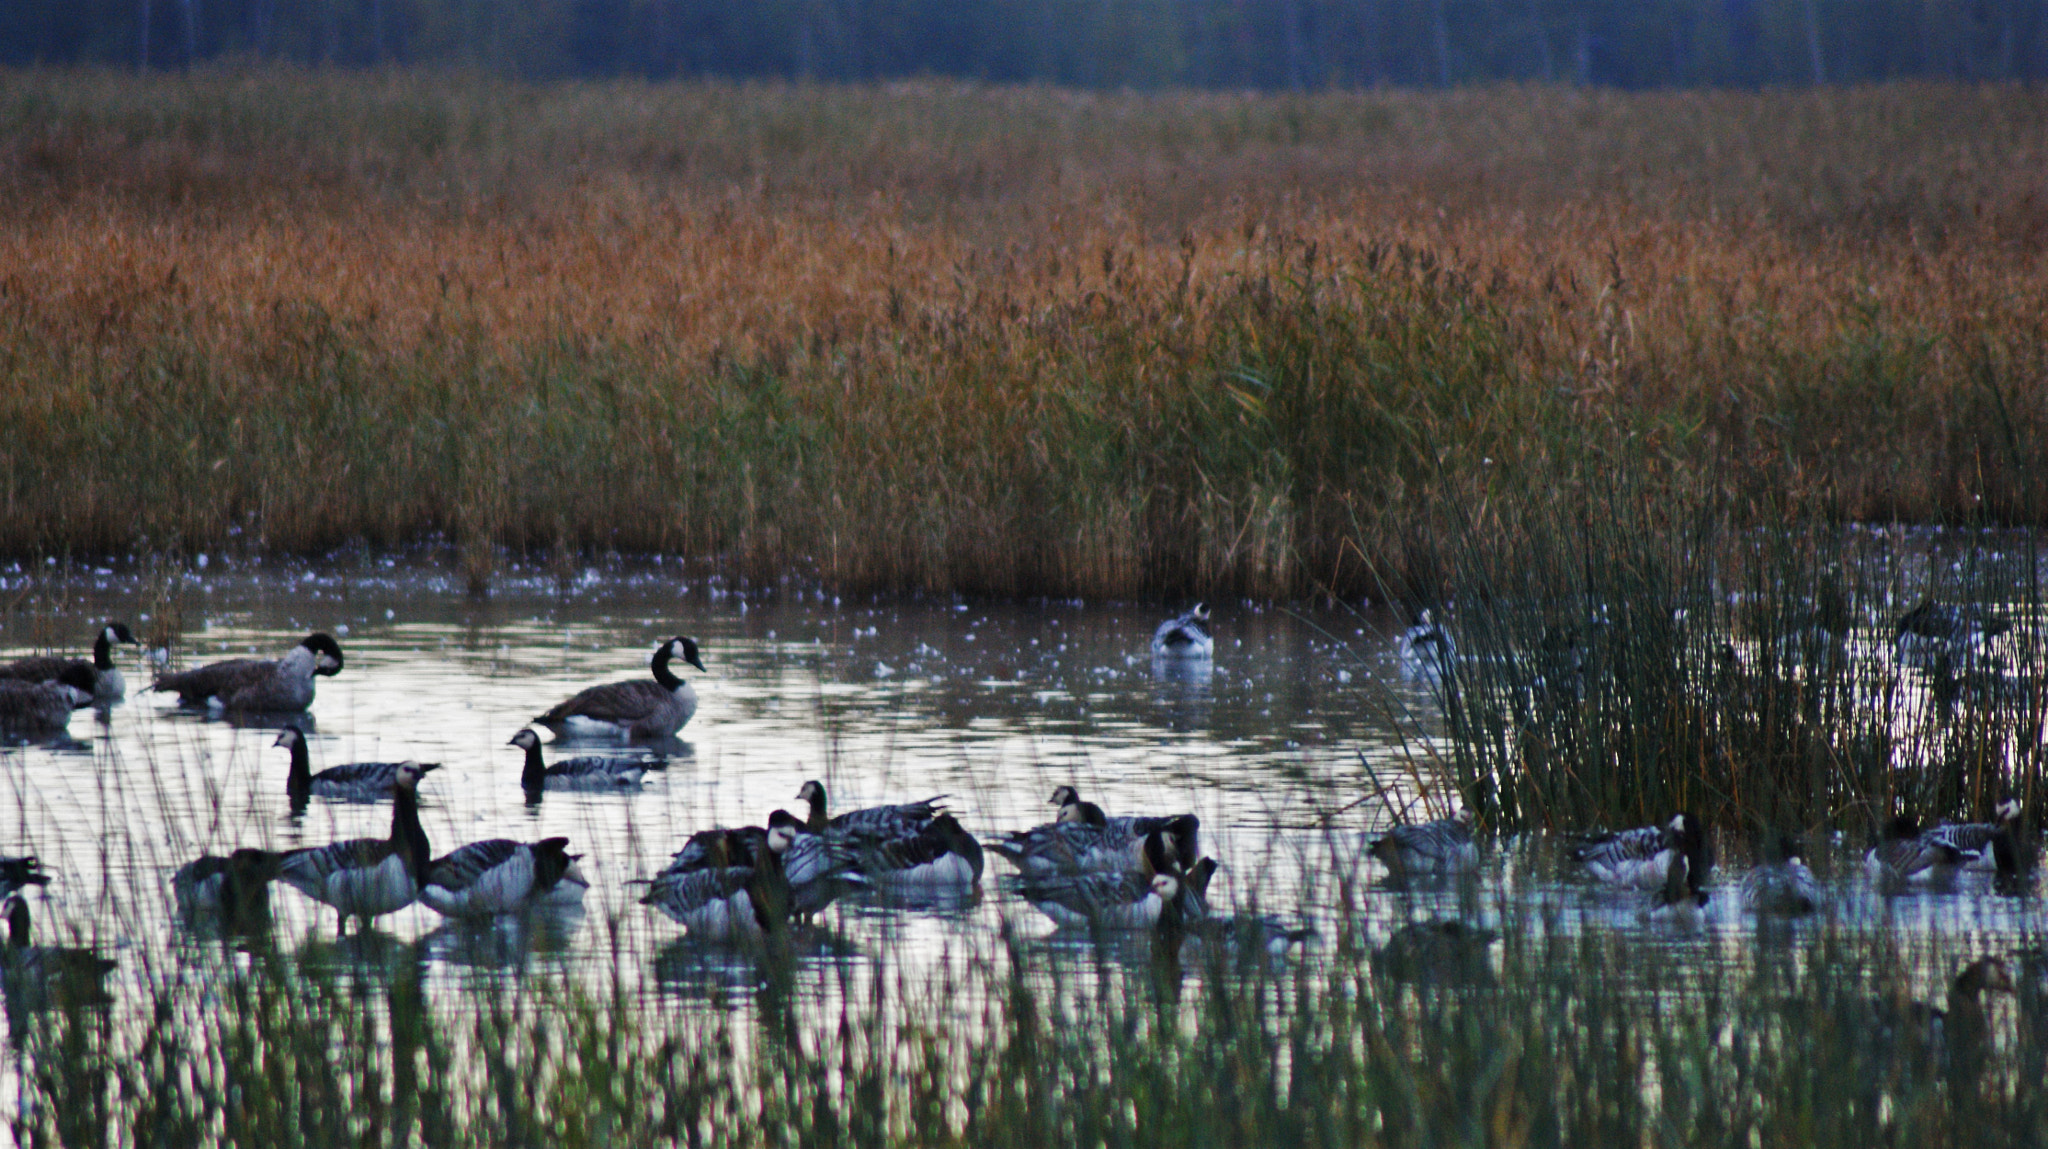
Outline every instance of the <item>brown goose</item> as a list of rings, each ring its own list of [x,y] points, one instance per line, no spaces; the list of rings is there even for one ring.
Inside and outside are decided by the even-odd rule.
[[[233,659],[157,678],[152,690],[177,692],[181,705],[228,711],[259,712],[284,712],[304,710],[314,701],[316,676],[338,675],[344,664],[341,648],[331,636],[318,632],[311,634],[279,660]]]
[[[534,723],[547,728],[557,736],[649,741],[670,737],[691,719],[698,703],[693,688],[670,670],[671,662],[678,658],[702,671],[698,645],[693,638],[678,636],[665,641],[652,658],[652,678],[606,684],[585,689],[534,719]]]
[[[61,734],[67,729],[73,710],[91,705],[93,699],[94,675],[90,665],[79,663],[62,669],[54,682],[32,682],[15,679],[0,679],[0,736],[19,739],[41,739]]]
[[[0,679],[12,679],[36,683],[54,680],[69,666],[83,666],[94,675],[94,701],[112,702],[125,696],[125,681],[112,656],[112,646],[117,643],[135,645],[138,641],[125,624],[110,621],[102,628],[93,646],[93,659],[89,662],[57,656],[30,656],[0,665]]]

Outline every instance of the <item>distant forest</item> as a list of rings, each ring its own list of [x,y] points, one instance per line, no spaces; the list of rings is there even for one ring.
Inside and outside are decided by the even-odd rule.
[[[1271,89],[1546,81],[1635,88],[1846,83],[1907,78],[2034,81],[2048,75],[2048,0],[7,0],[0,4],[0,65],[87,64],[163,69],[272,61],[331,67],[452,66],[523,77],[780,78],[848,82],[928,75],[1097,87]]]

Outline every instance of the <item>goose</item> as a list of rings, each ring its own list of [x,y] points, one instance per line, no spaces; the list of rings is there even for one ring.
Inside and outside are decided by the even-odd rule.
[[[1931,842],[1951,847],[1966,859],[1962,868],[1967,870],[2010,872],[2018,868],[2017,843],[2016,835],[2022,808],[2018,799],[2007,797],[1994,806],[1994,821],[1986,823],[1942,824],[1927,830],[1920,836]]]
[[[1898,997],[1870,1001],[1873,1037],[1913,1061],[1943,1067],[1951,1077],[1973,1082],[1981,1073],[1990,1047],[1990,1027],[1982,996],[1985,992],[2017,993],[2017,988],[2003,959],[1985,956],[1969,963],[1949,983],[1943,1008]]]
[[[1371,965],[1375,974],[1389,980],[1428,985],[1488,985],[1494,981],[1489,949],[1500,936],[1496,931],[1451,919],[1411,922],[1394,931],[1386,943],[1371,953]]]
[[[522,729],[507,743],[524,751],[521,784],[530,796],[548,790],[615,791],[638,789],[646,772],[667,769],[666,759],[589,756],[571,758],[547,765],[542,754],[539,736],[530,729]]]
[[[760,940],[778,933],[785,927],[790,911],[790,893],[782,863],[784,854],[795,841],[801,825],[793,815],[777,810],[760,840],[750,840],[743,832],[727,831],[714,841],[707,839],[703,866],[658,874],[642,901],[683,925],[692,935],[709,941]]]
[[[173,873],[170,884],[180,913],[188,918],[214,914],[231,919],[257,919],[269,912],[268,883],[280,876],[282,853],[247,847],[235,849],[225,858],[208,854],[183,865]]]
[[[988,847],[1011,861],[1025,876],[1067,873],[1137,871],[1144,867],[1143,848],[1148,834],[1162,833],[1171,858],[1177,863],[1199,859],[1199,819],[1194,815],[1107,817],[1098,805],[1081,800],[1076,788],[1065,784],[1054,791],[1053,802],[1061,807],[1057,822],[1009,833],[1004,841],[990,843]]]
[[[16,679],[0,679],[0,733],[12,738],[39,739],[61,734],[67,729],[74,710],[91,705],[93,700],[94,674],[89,666],[80,663],[64,667],[54,681],[32,682]]]
[[[1701,824],[1691,814],[1680,812],[1664,825],[1635,828],[1594,837],[1568,850],[1568,857],[1582,864],[1593,878],[1607,884],[1656,891],[1666,887],[1673,852],[1683,853],[1688,857],[1687,880],[1692,888],[1702,888],[1713,861]]]
[[[1952,879],[1956,871],[1966,860],[1965,855],[1953,844],[1921,833],[1917,819],[1909,814],[1900,814],[1891,823],[1884,838],[1866,853],[1865,869],[1872,879],[1881,883],[1942,883]]]
[[[177,692],[181,706],[202,707],[210,710],[278,713],[304,710],[314,702],[316,677],[337,675],[345,665],[341,648],[329,634],[315,631],[278,660],[236,659],[215,663],[192,670],[160,676],[150,688],[156,691]]]
[[[38,857],[31,856],[0,856],[0,900],[4,900],[30,885],[46,885],[50,879],[48,874],[42,870]]]
[[[1788,835],[1779,838],[1772,850],[1773,857],[1746,874],[1742,884],[1743,907],[1756,915],[1767,917],[1799,917],[1817,912],[1825,902],[1818,882],[1804,860],[1802,848],[1796,839]]]
[[[858,847],[850,841],[810,833],[798,822],[788,845],[781,851],[783,875],[790,893],[790,913],[805,919],[823,910],[842,895],[871,885],[858,866]],[[747,857],[767,840],[768,830],[758,825],[702,831],[692,835],[656,878],[725,866],[730,856]],[[735,842],[742,852],[737,855],[730,853]]]
[[[580,856],[567,853],[567,837],[553,837],[529,844],[499,838],[470,843],[429,864],[418,899],[446,917],[477,918],[522,911],[545,902],[574,903],[590,886],[576,863]]]
[[[298,726],[285,726],[272,745],[289,748],[290,770],[287,779],[287,791],[295,804],[302,804],[309,795],[338,800],[361,801],[380,801],[392,795],[397,768],[407,763],[389,762],[355,762],[328,768],[316,773],[311,772],[307,737]],[[439,763],[413,763],[422,776],[439,768]]]
[[[1115,871],[1069,872],[1025,875],[1020,889],[1025,899],[1063,928],[1072,927],[1175,930],[1204,918],[1207,906],[1198,895],[1192,896],[1186,876],[1172,865],[1163,836],[1157,830],[1147,836],[1141,849],[1144,865],[1139,872]]]
[[[1396,642],[1397,664],[1404,675],[1417,678],[1440,679],[1452,671],[1456,658],[1455,644],[1449,633],[1438,624],[1429,609],[1423,609],[1417,618],[1416,624],[1406,629]]]
[[[652,680],[623,681],[587,688],[535,718],[533,723],[547,728],[557,736],[649,741],[669,737],[689,721],[698,705],[694,689],[670,670],[672,661],[678,658],[703,672],[698,645],[693,638],[677,636],[663,643],[652,658]]]
[[[26,900],[17,894],[6,899],[0,907],[8,922],[7,944],[0,948],[0,978],[9,1011],[108,1003],[111,999],[103,986],[105,976],[119,964],[87,948],[39,945],[33,944],[31,916]]]
[[[845,835],[876,836],[891,838],[915,834],[944,811],[940,804],[944,795],[918,802],[861,808],[828,818],[826,789],[820,781],[810,780],[803,784],[796,797],[808,804],[808,816],[805,821],[806,830],[814,834],[833,832]]]
[[[1397,881],[1421,875],[1464,873],[1477,869],[1479,854],[1472,832],[1474,819],[1471,810],[1465,809],[1452,817],[1411,825],[1395,826],[1371,842],[1367,851],[1383,863]]]
[[[1690,855],[1681,850],[1671,850],[1666,859],[1665,882],[1653,895],[1646,914],[1651,920],[1677,923],[1696,927],[1711,897],[1704,885],[1704,870],[1695,870]]]
[[[418,816],[416,788],[422,773],[417,763],[401,763],[394,773],[392,826],[388,839],[355,839],[326,846],[287,851],[281,862],[278,879],[338,911],[341,934],[346,934],[349,917],[360,918],[365,931],[374,917],[403,908],[416,900],[431,860],[430,846]]]
[[[913,833],[890,835],[864,835],[856,839],[858,871],[875,887],[903,889],[970,888],[979,882],[984,869],[984,855],[980,843],[965,831],[951,814],[941,813]]]
[[[125,681],[112,656],[112,646],[117,643],[139,645],[138,640],[124,623],[110,621],[100,630],[93,647],[93,656],[90,662],[56,656],[30,656],[0,665],[0,679],[13,679],[30,682],[44,682],[56,679],[67,666],[84,666],[94,675],[93,695],[96,702],[119,701],[125,694]]]
[[[1155,658],[1199,660],[1213,657],[1213,641],[1209,627],[1210,612],[1205,603],[1197,603],[1192,609],[1181,615],[1161,623],[1156,630],[1152,642],[1152,652]]]
[[[2008,632],[2012,625],[2009,619],[1994,615],[1979,606],[1946,604],[1928,598],[1895,621],[1894,644],[1898,660],[1911,665],[1942,656],[1958,659],[1966,658],[1990,641]]]

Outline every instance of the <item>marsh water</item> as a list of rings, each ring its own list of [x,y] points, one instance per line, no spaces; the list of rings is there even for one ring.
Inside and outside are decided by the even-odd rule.
[[[416,952],[444,985],[517,977],[536,962],[621,975],[644,986],[692,991],[683,929],[637,903],[638,888],[695,829],[760,821],[813,778],[826,782],[835,810],[942,795],[970,831],[985,837],[1049,820],[1053,787],[1071,783],[1113,813],[1198,813],[1207,850],[1223,863],[1213,897],[1221,910],[1260,911],[1333,938],[1340,913],[1372,944],[1409,919],[1444,916],[1543,930],[1610,930],[1705,961],[1739,961],[1755,928],[1732,895],[1711,901],[1703,927],[1677,928],[1645,920],[1643,899],[1597,891],[1566,872],[1555,840],[1534,836],[1491,846],[1478,882],[1420,891],[1389,890],[1361,844],[1395,818],[1441,812],[1445,798],[1429,770],[1438,727],[1430,685],[1401,672],[1394,643],[1404,620],[1374,609],[1214,603],[1217,654],[1207,667],[1155,666],[1148,649],[1159,605],[1080,602],[846,601],[797,585],[744,590],[656,561],[503,572],[488,598],[471,597],[444,567],[400,557],[363,556],[317,565],[211,560],[172,580],[119,569],[12,572],[10,589],[49,604],[0,639],[10,651],[57,643],[81,650],[104,619],[160,634],[175,615],[179,664],[283,652],[311,629],[339,636],[347,669],[321,683],[309,720],[314,769],[352,761],[416,759],[441,764],[421,785],[423,823],[437,855],[474,839],[568,836],[592,885],[581,910],[525,924],[458,930],[421,905],[378,919],[374,938]],[[279,849],[387,833],[389,805],[314,800],[301,817],[290,812],[275,731],[187,711],[148,690],[147,656],[126,648],[127,700],[75,715],[67,741],[0,752],[0,854],[36,853],[57,877],[33,902],[41,936],[92,945],[137,979],[218,957],[207,936],[175,916],[166,880],[181,862],[247,845]],[[668,764],[632,793],[554,793],[529,806],[518,783],[521,754],[506,741],[544,708],[588,684],[643,676],[657,642],[676,633],[697,637],[705,654],[696,715],[660,753]],[[1883,897],[1860,880],[1861,841],[1816,842],[1816,867],[1836,895],[1831,919],[1911,947],[1923,936],[1988,937],[2010,950],[2039,931],[2039,900],[1966,878],[1956,889]],[[1007,865],[992,854],[978,899],[909,908],[848,899],[824,914],[822,961],[942,954],[998,935],[1057,938],[1052,924],[1006,887]],[[336,931],[332,913],[279,886],[272,940],[283,948],[323,945]],[[1747,857],[1724,841],[1724,895]]]

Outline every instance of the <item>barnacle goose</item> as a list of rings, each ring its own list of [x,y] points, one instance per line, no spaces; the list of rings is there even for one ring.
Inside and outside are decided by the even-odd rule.
[[[117,963],[86,948],[33,944],[30,912],[26,900],[18,894],[6,898],[3,909],[8,923],[7,945],[0,947],[0,982],[9,1012],[76,1005],[99,1005],[111,1000],[103,985],[105,975],[117,967]]]
[[[207,854],[178,868],[171,877],[171,886],[180,913],[188,918],[210,915],[247,920],[261,917],[269,912],[268,884],[279,877],[284,854],[245,846],[234,850],[226,858]]]
[[[545,790],[613,791],[638,789],[646,772],[666,769],[667,762],[664,758],[585,756],[561,760],[551,765],[545,763],[538,734],[530,729],[522,729],[507,743],[524,751],[521,785],[531,797]]]
[[[1151,648],[1155,659],[1209,659],[1213,653],[1213,641],[1209,627],[1210,612],[1205,603],[1197,603],[1192,609],[1181,615],[1161,623],[1155,631]]]
[[[94,677],[90,666],[78,663],[63,668],[55,680],[47,682],[32,682],[14,679],[0,680],[0,735],[23,739],[39,739],[61,734],[67,729],[74,710],[92,705]]]
[[[1414,678],[1441,679],[1452,673],[1456,659],[1455,644],[1450,634],[1434,618],[1431,610],[1424,608],[1417,617],[1416,624],[1406,629],[1396,642],[1398,665],[1403,674]]]
[[[31,856],[0,856],[0,901],[31,885],[48,884],[49,876],[42,868],[38,857]]]
[[[804,783],[796,797],[808,804],[808,815],[805,821],[805,829],[814,834],[831,832],[889,837],[907,836],[921,830],[943,811],[943,795],[919,802],[861,808],[827,818],[827,792],[820,781],[811,780]]]
[[[1480,857],[1473,835],[1473,813],[1466,808],[1454,816],[1418,824],[1397,826],[1380,835],[1368,846],[1368,852],[1387,867],[1392,877],[1399,880],[1421,875],[1464,873],[1476,869]]]
[[[1987,643],[2011,630],[2011,620],[1992,614],[1979,606],[1941,603],[1927,598],[1894,622],[1895,653],[1902,663],[1917,664],[1940,658],[1966,659]]]
[[[553,837],[529,844],[499,838],[470,843],[429,864],[418,899],[446,917],[475,918],[522,911],[545,902],[570,903],[580,899],[590,884],[576,864],[580,856],[567,853],[567,837]]]
[[[0,679],[13,679],[30,682],[45,682],[57,679],[64,669],[71,666],[84,666],[94,675],[93,695],[96,702],[113,702],[125,696],[125,681],[112,656],[112,646],[117,643],[135,645],[139,642],[126,625],[119,622],[109,622],[100,630],[93,647],[93,656],[90,662],[58,656],[30,656],[0,665]]]
[[[1012,861],[1025,876],[1066,873],[1136,871],[1144,866],[1143,849],[1148,834],[1160,833],[1174,865],[1190,865],[1200,858],[1198,817],[1192,815],[1107,817],[1098,805],[1082,800],[1075,786],[1063,785],[1054,790],[1052,802],[1060,807],[1057,822],[1007,834],[1004,841],[989,843],[989,848]]]
[[[282,860],[278,879],[338,911],[341,933],[345,934],[349,917],[359,918],[366,930],[371,918],[403,908],[416,900],[431,859],[431,848],[418,816],[416,788],[422,772],[416,763],[401,763],[394,774],[392,828],[388,838],[350,840],[326,846],[288,851]]]
[[[797,822],[787,845],[781,852],[782,871],[790,893],[790,913],[806,918],[824,909],[840,896],[871,884],[858,868],[858,845],[848,839],[812,834]],[[769,829],[759,826],[701,831],[693,834],[656,878],[726,865],[735,844],[746,856],[766,842]]]
[[[778,933],[786,926],[791,909],[790,891],[783,865],[783,855],[797,839],[800,824],[794,816],[778,809],[770,818],[767,830],[757,841],[736,830],[705,841],[703,864],[689,869],[665,871],[655,877],[642,901],[685,926],[692,935],[708,941],[758,940]]]
[[[1596,836],[1570,849],[1567,856],[1583,865],[1591,876],[1604,883],[1656,891],[1666,886],[1673,852],[1686,854],[1688,888],[1702,890],[1713,861],[1710,848],[1698,820],[1689,813],[1679,812],[1667,824],[1637,828]]]
[[[307,737],[301,728],[288,725],[281,730],[273,745],[288,748],[290,756],[290,771],[287,777],[287,792],[295,804],[301,804],[310,795],[339,800],[362,801],[380,801],[392,794],[397,770],[404,762],[355,762],[328,768],[316,773],[311,772]],[[414,763],[422,775],[439,768],[439,763]]]
[[[1704,869],[1696,870],[1692,863],[1692,857],[1682,850],[1672,850],[1666,858],[1665,883],[1653,893],[1647,916],[1653,920],[1681,923],[1689,926],[1698,924],[1702,912],[1709,903],[1710,895],[1704,884]]]
[[[985,866],[981,844],[966,832],[950,813],[941,813],[915,832],[889,835],[856,833],[850,840],[855,847],[858,870],[873,886],[898,889],[929,889],[970,887],[979,882]]]
[[[278,660],[236,659],[214,663],[192,670],[159,676],[150,689],[178,693],[180,705],[227,711],[280,713],[307,709],[315,699],[315,677],[337,675],[344,666],[343,652],[334,638],[324,632],[313,632]]]
[[[1963,869],[2011,873],[2019,867],[2017,830],[2022,808],[2018,799],[2008,797],[1994,806],[1994,821],[1987,823],[1943,824],[1927,830],[1921,836],[1930,841],[1952,847],[1965,858]]]
[[[694,689],[671,670],[671,663],[677,658],[703,672],[698,645],[693,638],[676,636],[663,643],[652,658],[652,679],[617,682],[587,688],[533,719],[535,724],[545,727],[558,736],[647,741],[669,737],[689,721],[698,705]]]
[[[1024,875],[1020,890],[1027,901],[1062,927],[1177,930],[1206,917],[1206,902],[1191,888],[1186,876],[1172,861],[1162,834],[1155,830],[1144,838],[1141,848],[1142,866],[1137,872],[1119,871],[1063,872]]]
[[[1772,846],[1771,857],[1744,876],[1741,890],[1744,908],[1760,916],[1773,917],[1799,917],[1817,912],[1825,902],[1818,882],[1804,860],[1802,847],[1796,838],[1786,835],[1779,838]]]
[[[1962,851],[1953,844],[1930,835],[1922,835],[1917,819],[1910,814],[1899,814],[1890,824],[1883,839],[1865,854],[1865,871],[1873,880],[1883,884],[1906,883],[1943,883],[1950,880],[1967,859]]]

